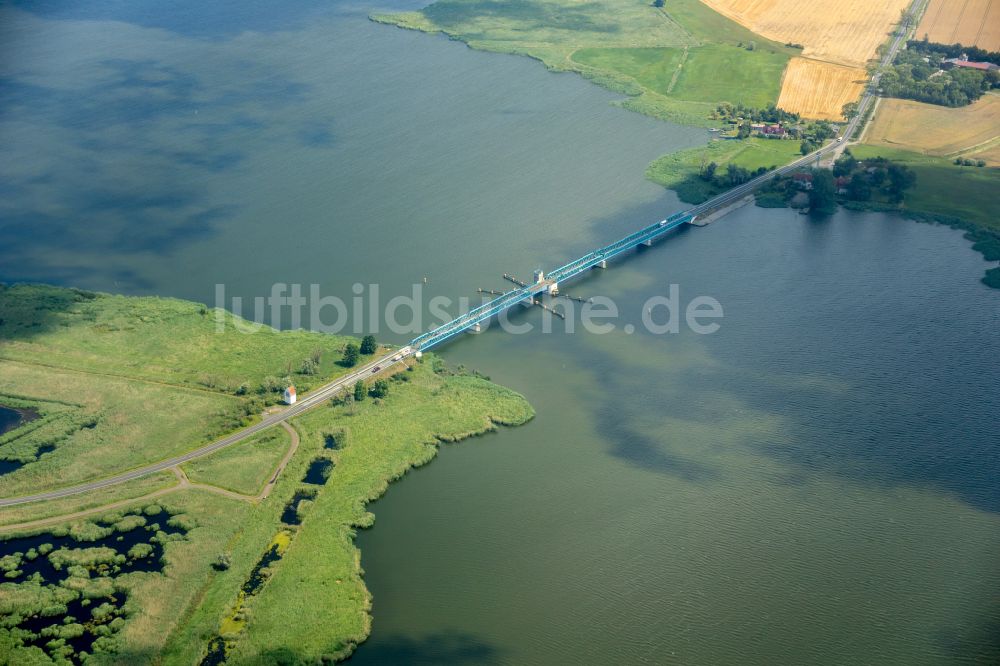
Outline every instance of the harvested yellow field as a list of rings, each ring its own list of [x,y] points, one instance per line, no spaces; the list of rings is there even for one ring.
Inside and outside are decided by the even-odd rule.
[[[889,33],[909,4],[909,0],[829,0],[825,2],[803,2],[799,0],[701,0],[709,7],[767,38],[784,43],[795,43],[804,46],[803,56],[850,66],[862,66],[876,54],[877,47],[887,40]],[[947,3],[960,3],[966,0],[943,0]]]
[[[930,41],[947,44],[960,43],[969,46],[974,46],[993,51],[1000,51],[1000,0],[932,0],[917,30],[916,36],[921,39],[925,34]]]
[[[975,153],[976,149],[981,147],[985,152],[974,156],[985,160],[984,153],[992,159],[996,151],[991,151],[994,143],[1000,141],[1000,95],[989,94],[967,107],[951,108],[898,99],[883,99],[865,138],[866,143],[893,147],[936,156],[955,156],[959,154]]]
[[[785,72],[781,91],[777,104],[781,108],[791,112],[799,113],[803,117],[826,120],[842,120],[841,110],[845,103],[857,101],[861,96],[867,74],[863,68],[849,67],[797,57],[790,60]]]

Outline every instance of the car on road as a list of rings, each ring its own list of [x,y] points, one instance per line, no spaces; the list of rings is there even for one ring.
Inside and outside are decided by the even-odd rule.
[[[371,373],[373,374],[377,372],[381,369],[380,366],[374,366],[376,367],[372,368]]]

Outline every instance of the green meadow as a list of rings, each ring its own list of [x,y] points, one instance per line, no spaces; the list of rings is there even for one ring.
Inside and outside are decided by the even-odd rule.
[[[276,389],[293,382],[303,392],[348,371],[339,364],[346,338],[300,331],[280,332],[265,326],[251,334],[241,332],[233,315],[181,300],[161,298],[132,298],[38,285],[0,286],[0,403],[36,407],[44,418],[0,438],[0,459],[23,466],[0,477],[0,496],[8,497],[82,483],[183,453],[254,421],[265,406],[278,400]],[[317,360],[315,374],[303,374],[305,360]]]
[[[256,495],[268,481],[292,443],[288,434],[283,428],[272,428],[244,441],[203,458],[196,459],[184,465],[183,470],[191,482],[208,484],[245,495]]]

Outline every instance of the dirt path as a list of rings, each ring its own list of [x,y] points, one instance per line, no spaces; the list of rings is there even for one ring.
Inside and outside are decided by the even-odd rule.
[[[246,495],[208,484],[191,482],[180,465],[170,468],[178,481],[175,485],[133,498],[118,501],[88,509],[30,521],[0,526],[0,533],[5,533],[55,525],[111,511],[155,499],[184,489],[197,489],[221,495],[238,501],[257,502],[267,498],[281,474],[297,450],[300,440],[297,431],[285,421],[279,424],[289,433],[291,441],[288,450],[276,467],[270,479],[257,495]]]

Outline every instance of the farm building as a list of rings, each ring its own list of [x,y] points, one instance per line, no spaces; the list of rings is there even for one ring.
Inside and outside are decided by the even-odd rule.
[[[812,189],[813,174],[800,172],[792,175],[792,179],[796,186],[800,189],[808,190]]]
[[[788,131],[779,124],[752,123],[750,126],[751,132],[770,138],[784,138],[788,135]]]
[[[969,61],[967,56],[964,55],[960,58],[952,58],[944,60],[943,64],[947,66],[970,68],[985,71],[989,71],[1000,70],[1000,66],[989,62],[979,62]]]
[[[295,403],[297,398],[295,386],[289,386],[284,390],[283,395],[283,400],[287,405],[291,405]]]

